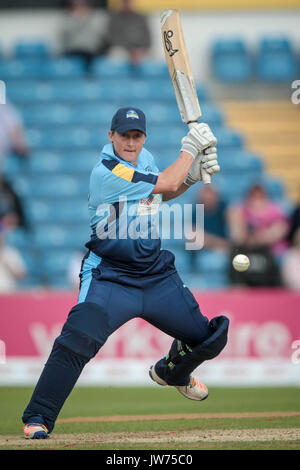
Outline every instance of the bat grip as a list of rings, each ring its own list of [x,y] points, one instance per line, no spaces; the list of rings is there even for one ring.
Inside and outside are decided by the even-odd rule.
[[[201,167],[201,174],[202,180],[204,184],[210,184],[211,182],[211,178],[210,176],[202,166]],[[188,126],[190,129],[196,125],[197,125],[197,122],[190,122],[188,125]]]

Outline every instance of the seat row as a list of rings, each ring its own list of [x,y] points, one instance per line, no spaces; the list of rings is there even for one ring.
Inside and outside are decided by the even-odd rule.
[[[211,68],[213,76],[222,82],[229,83],[241,83],[256,80],[263,82],[272,82],[276,83],[292,81],[297,78],[300,68],[297,52],[292,41],[289,38],[280,36],[273,36],[271,37],[265,37],[260,39],[254,51],[245,39],[241,37],[219,38],[214,41],[211,47]]]

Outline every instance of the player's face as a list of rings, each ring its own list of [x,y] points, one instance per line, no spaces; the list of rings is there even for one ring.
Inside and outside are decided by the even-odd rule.
[[[137,164],[137,160],[145,142],[146,138],[145,134],[137,130],[130,130],[121,135],[117,132],[109,131],[109,137],[111,142],[113,143],[115,154],[119,157],[135,165]]]

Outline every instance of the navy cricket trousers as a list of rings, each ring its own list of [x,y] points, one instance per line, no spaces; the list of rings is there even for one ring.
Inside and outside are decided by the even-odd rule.
[[[49,431],[53,429],[55,421],[63,404],[76,383],[85,364],[98,352],[110,335],[126,322],[134,318],[139,317],[145,320],[170,336],[180,340],[192,347],[199,344],[210,336],[209,320],[201,314],[198,304],[191,292],[183,283],[175,270],[170,272],[168,276],[158,274],[142,277],[125,275],[110,268],[99,266],[99,258],[91,252],[84,261],[81,273],[81,286],[77,304],[71,311],[59,337],[57,338],[31,399],[23,415],[23,422],[27,422],[33,417],[41,416]]]

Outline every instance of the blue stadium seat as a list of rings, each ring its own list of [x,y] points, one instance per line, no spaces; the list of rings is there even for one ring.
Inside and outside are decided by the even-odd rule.
[[[205,250],[201,250],[198,257],[197,262],[197,270],[201,273],[222,273],[222,274],[226,273],[229,267],[229,263],[230,259],[228,254],[218,251]]]
[[[219,80],[224,82],[235,83],[246,82],[253,78],[253,70],[251,58],[244,41],[240,38],[224,39],[219,39],[214,42],[212,48],[212,54],[211,58],[213,75]]]
[[[297,78],[297,73],[299,72],[297,64],[297,58],[292,46],[291,42],[288,38],[282,37],[273,37],[267,38],[267,37],[260,40],[257,56],[257,74],[258,78],[264,81],[277,82],[289,82]]]
[[[100,149],[92,149],[84,149],[81,151],[71,149],[66,151],[62,150],[58,151],[47,151],[39,150],[32,152],[26,168],[32,176],[39,174],[54,174],[75,175],[79,173],[91,172],[92,169],[99,159]],[[22,166],[19,172],[21,172]]]
[[[81,59],[72,57],[60,57],[47,61],[43,63],[43,78],[51,79],[64,78],[73,80],[74,78],[83,77],[85,73],[85,68],[84,63]]]
[[[257,155],[251,152],[244,150],[237,150],[233,152],[228,152],[220,153],[220,164],[222,168],[222,173],[224,172],[232,174],[246,174],[246,176],[255,175],[259,176],[264,172],[264,167],[263,160]]]
[[[91,128],[85,127],[79,126],[81,127],[69,127],[54,129],[32,128],[27,129],[27,139],[31,148],[34,149],[63,149],[70,148],[101,147],[107,142],[107,127],[101,130],[99,127]]]
[[[216,126],[220,127],[224,125],[224,118],[223,114],[219,108],[214,104],[213,103],[205,102],[202,104],[200,101],[201,105],[202,116],[200,122],[202,121],[208,124],[214,128],[214,133]]]
[[[23,229],[22,228],[18,228],[16,229],[5,233],[5,242],[9,245],[15,247],[21,251],[25,250],[29,245],[30,247],[30,234]]]
[[[65,105],[55,104],[47,104],[28,106],[22,107],[21,112],[25,125],[30,126],[41,126],[50,125],[67,124],[72,123],[72,109]]]
[[[3,80],[14,80],[44,79],[48,80],[53,79],[72,79],[84,76],[85,70],[83,62],[79,59],[75,58],[57,58],[44,61],[34,58],[19,59],[12,59],[6,60],[0,63],[0,75]]]
[[[38,78],[42,73],[42,69],[40,61],[33,59],[22,60],[20,59],[6,59],[0,63],[0,76],[2,80],[7,81],[16,79],[21,80],[19,79],[25,80]]]
[[[236,203],[244,198],[248,190],[254,183],[258,181],[257,175],[248,175],[248,177],[240,177],[238,173],[234,174],[226,173],[228,174],[223,174],[219,173],[221,174],[214,175],[214,185],[219,191],[223,199],[230,203]]]
[[[64,228],[59,225],[50,225],[46,225],[37,226],[35,230],[34,236],[34,240],[35,246],[41,250],[47,250],[51,248],[62,248],[68,250],[73,249],[77,249],[84,246],[84,245],[88,240],[88,235],[86,223],[84,226],[81,225],[69,227],[68,229]]]
[[[231,129],[224,127],[218,127],[215,131],[214,133],[216,136],[218,140],[218,150],[221,152],[237,150],[242,148],[244,144],[244,139],[241,133],[235,131]]]
[[[41,266],[46,276],[52,278],[52,276],[57,275],[60,273],[67,275],[68,268],[71,260],[74,255],[74,249],[51,249],[45,253],[45,256],[42,256],[41,262]]]
[[[14,45],[13,50],[13,58],[35,58],[44,59],[49,58],[51,54],[49,45],[46,41],[42,40],[37,40],[31,39],[33,40],[25,40],[19,41]]]
[[[53,87],[51,83],[43,83],[37,80],[32,79],[30,80],[27,79],[26,81],[14,80],[10,80],[7,86],[7,94],[10,100],[18,105],[29,104],[43,101],[48,102],[54,100],[55,98],[53,90]]]
[[[116,76],[121,77],[129,77],[131,69],[129,61],[124,60],[114,60],[110,58],[102,57],[97,57],[93,62],[91,69],[92,74],[96,77],[109,78],[107,77],[115,78]]]
[[[264,186],[270,198],[280,200],[284,200],[285,196],[285,187],[283,181],[279,179],[266,175],[258,181]]]
[[[9,154],[4,160],[3,162],[3,166],[2,170],[4,175],[9,179],[14,178],[17,174],[26,173],[28,169],[28,161],[25,159],[17,155],[13,154]]]
[[[135,67],[135,71],[134,72],[136,76],[145,77],[146,79],[161,78],[169,79],[169,73],[167,65],[165,61],[160,61],[148,59],[148,60],[143,61],[142,63]]]
[[[147,145],[150,147],[155,147],[162,150],[166,149],[171,146],[171,147],[180,146],[181,139],[186,135],[187,130],[183,124],[179,124],[178,126],[173,125],[169,126],[167,122],[165,126],[152,125],[147,138]]]
[[[190,258],[190,253],[185,250],[184,249],[184,244],[182,248],[182,249],[172,247],[171,250],[175,256],[175,266],[178,271],[180,276],[183,273],[189,272],[191,267]]]
[[[88,223],[88,204],[87,199],[81,198],[76,199],[72,198],[71,200],[65,201],[58,201],[46,199],[38,199],[40,200],[32,199],[28,200],[26,206],[26,210],[29,220],[34,226],[37,224],[61,224],[62,227],[71,224]]]
[[[13,182],[13,186],[20,196],[27,199],[32,197],[45,198],[65,198],[79,196],[77,197],[87,198],[88,194],[88,189],[89,179],[88,175],[84,176],[58,175],[50,175],[52,176],[46,175],[40,176],[33,176],[30,178],[17,177]]]

